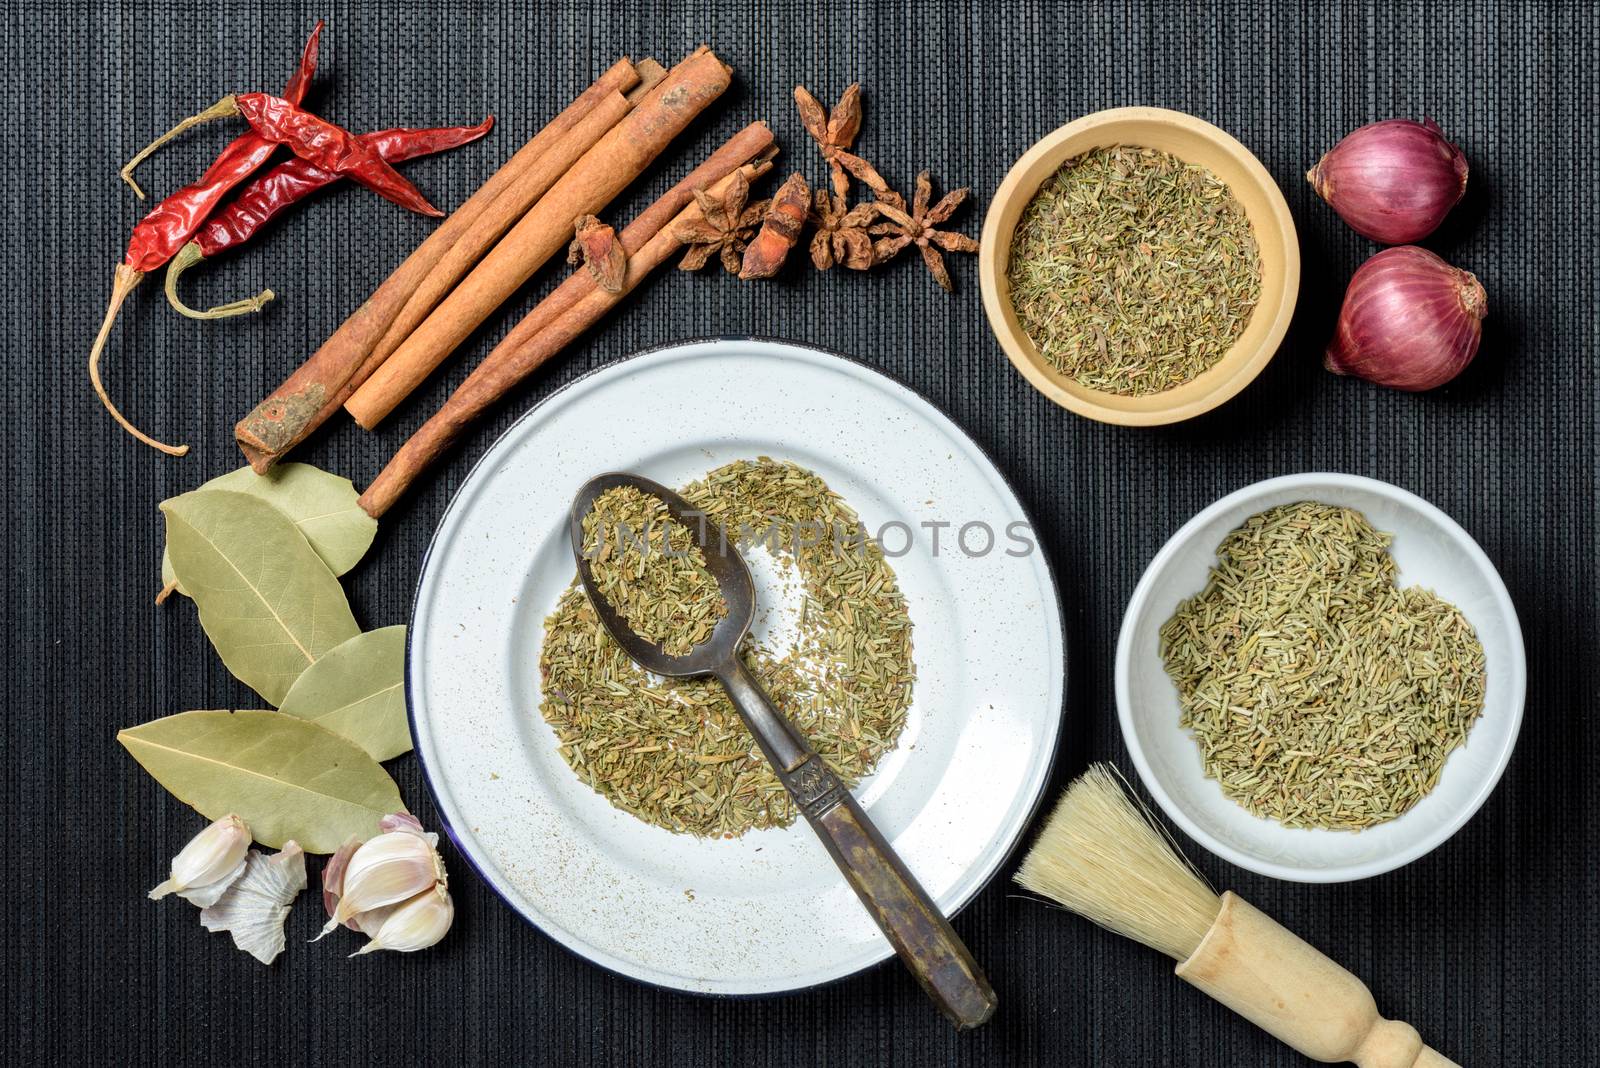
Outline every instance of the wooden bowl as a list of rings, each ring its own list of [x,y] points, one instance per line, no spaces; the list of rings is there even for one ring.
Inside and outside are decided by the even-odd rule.
[[[1161,108],[1127,107],[1093,113],[1061,127],[1036,143],[1012,167],[992,199],[983,227],[979,271],[984,308],[991,327],[1008,358],[1037,389],[1061,406],[1101,422],[1125,425],[1158,425],[1186,420],[1218,406],[1248,385],[1272,358],[1285,335],[1294,310],[1300,278],[1299,246],[1293,219],[1279,187],[1257,158],[1225,131],[1193,116]],[[1230,187],[1252,224],[1261,262],[1261,296],[1242,335],[1215,365],[1189,382],[1153,395],[1125,396],[1086,387],[1056,370],[1037,349],[1019,323],[1012,305],[1007,275],[1013,232],[1025,208],[1043,183],[1069,159],[1095,148],[1122,144],[1153,148],[1209,169]]]

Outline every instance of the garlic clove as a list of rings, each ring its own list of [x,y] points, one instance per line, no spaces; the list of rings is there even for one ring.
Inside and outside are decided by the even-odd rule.
[[[352,916],[411,898],[437,883],[444,884],[447,879],[441,858],[430,843],[422,836],[407,830],[380,834],[359,847],[350,858],[343,874],[342,891],[332,916],[318,937],[325,935]]]
[[[377,932],[388,918],[400,906],[397,904],[384,906],[357,914],[345,921],[345,926],[371,937],[375,937]]]
[[[379,950],[412,952],[433,946],[443,938],[452,924],[454,913],[453,901],[446,887],[440,884],[399,905],[385,918],[368,943],[350,956],[361,955]]]
[[[201,908],[214,904],[247,870],[247,859],[242,857],[233,869],[217,881],[201,886],[195,886],[173,891],[178,896]]]
[[[242,817],[230,814],[210,824],[187,843],[172,861],[169,877],[150,891],[148,897],[153,900],[175,893],[203,906],[210,904],[244,871],[246,854],[252,834]]]
[[[269,964],[284,950],[286,942],[284,928],[293,899],[308,886],[304,851],[291,839],[279,853],[270,857],[253,849],[247,856],[245,874],[226,890],[214,904],[201,910],[201,922],[209,931],[229,930],[237,948],[249,953],[263,964]]]
[[[379,821],[380,832],[408,831],[424,838],[432,846],[437,848],[439,834],[425,831],[419,820],[409,813],[396,813],[381,817]]]

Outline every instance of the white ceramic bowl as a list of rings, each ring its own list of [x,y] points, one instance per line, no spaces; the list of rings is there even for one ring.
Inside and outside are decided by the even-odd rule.
[[[1478,810],[1498,782],[1514,748],[1522,717],[1526,684],[1525,650],[1514,606],[1495,568],[1475,541],[1447,515],[1415,495],[1381,481],[1343,474],[1305,473],[1258,482],[1216,501],[1181,528],[1156,555],[1134,591],[1124,618],[1116,656],[1115,687],[1122,733],[1142,782],[1169,818],[1198,843],[1233,864],[1265,875],[1302,882],[1336,882],[1367,878],[1402,866],[1442,844]],[[1460,608],[1476,631],[1486,653],[1486,705],[1464,744],[1449,757],[1437,787],[1412,809],[1394,820],[1358,832],[1292,829],[1249,813],[1203,775],[1200,749],[1189,732],[1180,728],[1178,695],[1159,656],[1159,630],[1181,601],[1202,591],[1219,542],[1249,516],[1272,507],[1308,499],[1358,509],[1379,529],[1392,533],[1400,584],[1427,587]]]

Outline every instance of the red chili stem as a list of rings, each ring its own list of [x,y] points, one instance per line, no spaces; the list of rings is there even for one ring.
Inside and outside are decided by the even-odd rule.
[[[133,229],[123,263],[139,272],[150,272],[166,263],[200,226],[228,191],[260,167],[276,149],[276,143],[252,131],[232,140],[199,180],[168,196]],[[301,60],[285,89],[285,98],[296,101],[302,99],[316,68],[323,22],[319,21],[303,50]],[[206,111],[185,121],[144,150],[123,169],[123,176],[142,199],[144,194],[131,179],[132,168],[177,132],[206,120]]]
[[[296,157],[281,163],[251,181],[230,204],[216,212],[168,264],[164,287],[170,305],[190,318],[215,319],[257,311],[275,296],[270,289],[250,298],[219,305],[201,313],[186,306],[176,292],[177,280],[189,267],[247,241],[266,224],[294,204],[343,176]],[[485,135],[493,125],[492,116],[479,125],[421,129],[399,128],[360,135],[359,139],[388,161],[396,163],[469,143]]]
[[[143,278],[144,274],[125,265],[116,266],[111,297],[99,332],[92,346],[88,362],[90,380],[99,399],[117,422],[135,438],[169,455],[182,456],[189,451],[189,445],[173,446],[160,442],[137,429],[114,405],[100,380],[99,361],[108,339],[113,324],[120,308],[128,296]]]
[[[306,111],[283,98],[257,92],[238,94],[219,103],[231,101],[235,113],[243,116],[260,135],[289,147],[299,157],[338,174],[347,175],[398,205],[423,214],[439,217],[444,215],[374,150],[348,131]]]

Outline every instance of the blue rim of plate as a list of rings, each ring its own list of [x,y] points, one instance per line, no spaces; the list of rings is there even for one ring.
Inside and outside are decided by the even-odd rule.
[[[757,335],[710,335],[680,338],[636,351],[591,369],[557,387],[522,414],[495,439],[472,464],[440,516],[422,558],[407,627],[405,686],[407,717],[419,769],[441,826],[459,857],[483,885],[514,914],[562,950],[607,974],[653,989],[717,1000],[755,1000],[784,997],[833,986],[885,966],[896,959],[892,952],[887,958],[822,982],[770,992],[740,993],[694,991],[630,975],[588,956],[552,934],[510,900],[473,860],[442,804],[422,748],[415,745],[418,736],[410,669],[414,623],[425,580],[442,530],[461,497],[481,468],[504,440],[561,394],[603,371],[664,350],[705,343],[744,342],[781,345],[806,350],[853,365],[878,376],[907,391],[943,417],[990,464],[1032,528],[1038,530],[1033,515],[992,453],[929,397],[891,373],[859,359],[807,343]],[[1038,789],[992,872],[946,915],[952,923],[1011,863],[1037,817],[1044,798],[1050,791],[1061,742],[1060,724],[1067,712],[1068,648],[1060,586],[1048,552],[1041,542],[1041,560],[1048,578],[1056,614],[1062,625],[1062,696],[1057,725]]]

